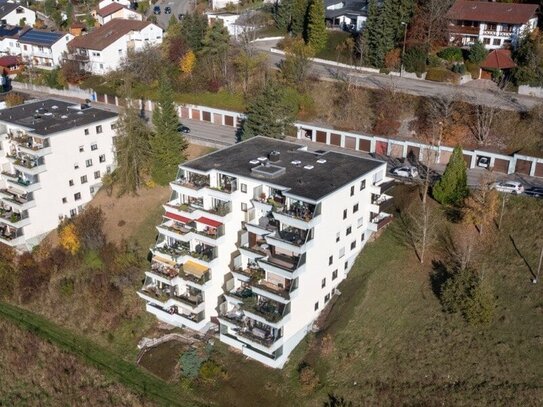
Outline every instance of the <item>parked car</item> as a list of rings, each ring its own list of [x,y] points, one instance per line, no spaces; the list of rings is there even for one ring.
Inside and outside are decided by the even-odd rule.
[[[501,181],[493,183],[493,186],[497,191],[502,192],[517,194],[521,194],[524,190],[524,186],[519,182],[515,181]]]
[[[419,174],[417,168],[412,166],[407,165],[403,165],[405,166],[398,167],[392,170],[392,174],[397,175],[395,176],[410,178],[414,178],[418,177]]]
[[[166,6],[164,10],[165,14],[171,14],[172,10],[170,6]]]
[[[485,156],[479,156],[477,160],[477,166],[480,167],[488,169],[490,166],[490,158]]]
[[[190,132],[190,128],[182,124],[179,124],[177,129],[179,133],[180,132],[185,134],[189,134]]]
[[[531,187],[526,189],[525,190],[524,194],[534,197],[539,198],[543,198],[543,187]]]
[[[155,7],[154,5],[153,12],[156,16],[157,15],[161,14],[161,11],[160,6],[156,5]]]

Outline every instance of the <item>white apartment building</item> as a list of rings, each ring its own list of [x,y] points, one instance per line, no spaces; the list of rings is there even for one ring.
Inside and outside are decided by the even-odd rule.
[[[67,46],[70,40],[74,38],[73,34],[63,32],[33,29],[29,29],[20,35],[18,39],[20,54],[24,62],[34,67],[44,69],[52,69],[59,66],[62,62],[67,51]]]
[[[346,278],[357,256],[371,235],[392,219],[390,214],[383,212],[381,204],[390,201],[390,196],[381,193],[381,186],[390,180],[386,178],[386,163],[331,151],[312,152],[302,145],[263,137],[257,137],[181,165],[177,180],[171,183],[172,197],[165,207],[164,221],[157,228],[159,236],[153,250],[152,262],[143,287],[137,294],[146,301],[146,309],[160,320],[173,325],[203,331],[218,323],[220,327],[220,339],[248,356],[274,368],[281,368],[286,362],[290,353],[311,329],[316,319],[335,293],[337,285]]]
[[[56,228],[61,218],[74,216],[90,201],[101,185],[101,178],[113,168],[115,160],[113,139],[115,135],[114,126],[118,114],[92,107],[49,99],[0,110],[0,242],[21,249],[28,249],[38,243],[44,235]]]
[[[33,26],[36,21],[36,12],[12,0],[0,0],[0,23],[4,25],[10,25],[14,26],[21,25]]]
[[[484,44],[486,49],[495,49],[506,47],[516,46],[521,37],[535,29],[538,21],[537,14],[538,6],[534,4],[505,3],[461,0],[457,0],[447,13],[446,17],[449,21],[449,28],[450,42],[464,46],[468,46],[478,41]]]
[[[147,46],[155,46],[161,44],[163,39],[163,30],[158,26],[146,21],[115,19],[85,35],[79,36],[68,43],[69,52],[67,58],[80,62],[81,69],[97,75],[105,74],[120,67],[122,61],[129,51],[141,51]]]

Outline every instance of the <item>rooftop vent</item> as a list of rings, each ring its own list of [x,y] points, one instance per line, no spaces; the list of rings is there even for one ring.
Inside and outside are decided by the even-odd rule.
[[[303,168],[307,170],[310,170],[314,168],[314,166],[312,165],[305,165]]]
[[[260,161],[256,160],[250,160],[249,163],[255,165],[260,163]]]
[[[323,164],[327,162],[326,159],[318,159],[316,162],[320,164]]]
[[[251,172],[255,174],[263,177],[272,178],[279,176],[285,173],[286,169],[283,167],[267,163],[266,164],[262,164],[258,166],[251,169]]]
[[[79,111],[75,114],[80,115],[82,115],[85,114],[81,111]]]
[[[275,150],[269,153],[269,160],[272,162],[278,162],[280,159],[280,152]]]
[[[50,112],[46,112],[45,111],[44,116],[51,116],[54,114]]]
[[[294,160],[290,162],[292,163],[291,164],[298,166],[302,164],[303,163],[299,160]]]
[[[56,109],[58,109],[58,106],[57,105],[53,105],[51,108],[55,110]]]
[[[260,156],[262,157],[258,157],[257,160],[261,162],[263,162],[267,160],[267,157],[266,157]]]
[[[60,115],[61,119],[66,119],[69,117],[66,115],[61,115],[61,117]]]

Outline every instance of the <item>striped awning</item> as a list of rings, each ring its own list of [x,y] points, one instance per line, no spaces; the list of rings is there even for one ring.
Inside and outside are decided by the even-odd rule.
[[[192,220],[183,216],[178,215],[170,212],[166,212],[164,216],[165,217],[185,224],[191,222]]]
[[[222,225],[222,223],[216,221],[205,217],[200,217],[195,221],[209,226],[216,228]]]

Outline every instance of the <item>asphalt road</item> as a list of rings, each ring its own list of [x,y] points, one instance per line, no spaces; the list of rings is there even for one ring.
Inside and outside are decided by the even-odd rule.
[[[312,73],[323,79],[333,80],[340,78],[347,78],[361,87],[372,89],[394,89],[403,93],[419,96],[431,96],[454,95],[474,104],[496,107],[501,109],[526,111],[542,103],[542,100],[534,97],[498,90],[481,89],[465,85],[451,85],[442,83],[411,79],[372,73],[361,69],[355,69],[339,68],[319,63],[312,62]],[[271,53],[270,48],[276,46],[277,40],[252,43],[254,47],[267,53],[269,63],[274,67],[278,67],[283,59],[282,55]]]
[[[148,14],[151,15],[155,6],[159,6],[161,10],[160,14],[156,15],[157,19],[158,25],[164,29],[166,29],[170,20],[171,16],[178,18],[179,14],[185,15],[194,7],[195,0],[159,0],[155,5],[151,6]],[[171,14],[165,14],[165,7],[171,7]]]

